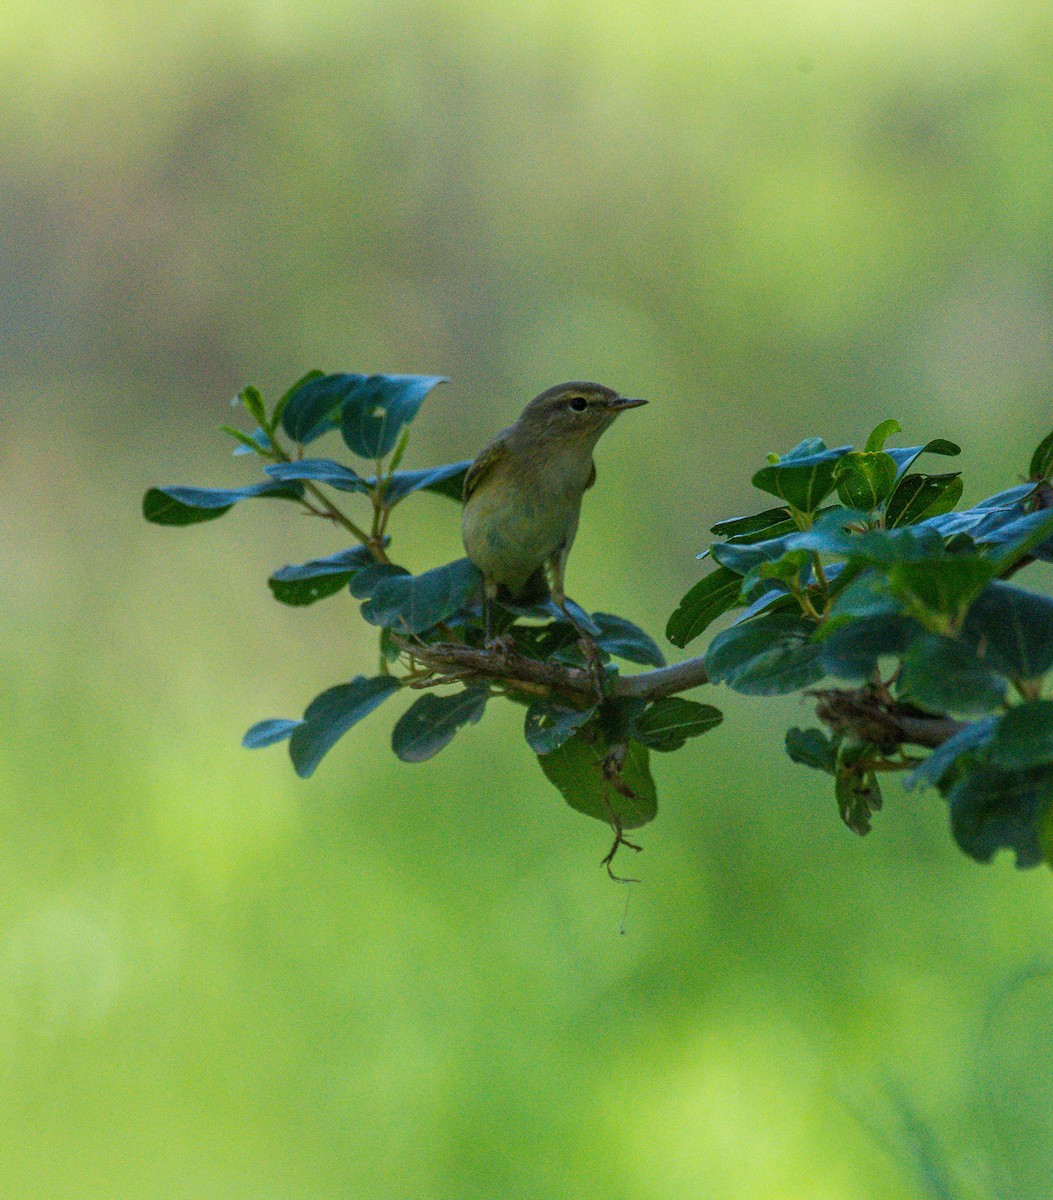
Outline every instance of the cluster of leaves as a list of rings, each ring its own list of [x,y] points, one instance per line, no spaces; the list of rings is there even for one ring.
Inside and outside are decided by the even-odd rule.
[[[380,673],[336,684],[309,702],[301,719],[267,719],[246,732],[243,745],[254,749],[286,741],[296,773],[307,778],[344,733],[400,690],[441,687],[418,696],[395,723],[391,739],[394,752],[405,763],[428,760],[449,744],[459,729],[479,721],[491,696],[502,695],[526,706],[525,735],[544,772],[571,806],[614,827],[617,835],[654,819],[657,804],[648,751],[671,751],[718,724],[722,715],[714,708],[675,696],[648,701],[608,694],[618,671],[611,658],[657,667],[665,664],[661,650],[646,633],[622,617],[573,609],[578,625],[590,629],[604,675],[595,698],[557,697],[516,682],[470,680],[448,691],[446,678],[421,659],[429,646],[450,643],[480,649],[485,645],[480,573],[465,557],[413,576],[390,557],[389,519],[394,508],[415,492],[428,491],[459,500],[470,460],[417,470],[400,470],[411,423],[427,395],[442,381],[438,377],[309,373],[285,393],[270,412],[256,388],[246,387],[237,398],[257,426],[251,433],[228,425],[223,430],[238,443],[235,454],[250,454],[263,465],[266,479],[238,489],[151,487],[142,501],[145,519],[161,525],[184,526],[219,518],[243,498],[268,497],[292,501],[354,538],[353,544],[329,555],[276,570],[267,581],[276,600],[288,605],[309,605],[345,591],[361,603],[361,617],[379,629]],[[497,614],[505,652],[539,662],[575,667],[585,663],[578,629],[549,601],[528,607],[502,606]],[[331,458],[305,456],[305,448],[337,431],[348,451],[371,467],[367,472]],[[332,491],[359,496],[369,519],[356,520],[333,501]]]
[[[941,439],[910,448],[884,448],[899,424],[888,420],[875,429],[861,451],[809,439],[755,473],[752,484],[781,503],[753,516],[723,521],[711,529],[720,538],[705,553],[717,566],[686,594],[667,625],[670,640],[682,648],[730,609],[743,609],[732,625],[713,638],[704,656],[709,679],[752,697],[810,691],[824,728],[790,729],[785,745],[792,760],[832,775],[841,818],[857,833],[866,833],[881,802],[880,774],[905,770],[907,787],[934,785],[948,799],[953,835],[966,854],[986,862],[1003,846],[1014,850],[1019,867],[1053,860],[1053,699],[1042,698],[1053,662],[1053,599],[1006,581],[1035,560],[1053,561],[1053,433],[1034,452],[1026,482],[955,512],[963,489],[959,472],[924,474],[913,469],[922,455],[957,456],[959,447]],[[817,689],[824,676],[853,685],[852,689]],[[932,748],[927,758],[904,752],[905,744]]]

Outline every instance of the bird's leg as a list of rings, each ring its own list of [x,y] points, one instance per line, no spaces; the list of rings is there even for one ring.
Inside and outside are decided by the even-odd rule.
[[[484,637],[484,647],[494,655],[504,660],[514,653],[514,643],[510,635],[506,633],[500,636],[495,636],[494,625],[494,606],[498,591],[498,585],[487,578],[484,583],[483,606],[485,632]]]
[[[489,580],[484,580],[483,608],[485,631],[485,645],[489,647],[494,642],[493,621],[493,606],[497,591],[497,585]]]
[[[590,632],[581,625],[568,606],[564,586],[564,571],[567,554],[565,550],[555,555],[546,565],[553,602],[563,613],[579,635],[579,645],[586,663],[586,668],[595,687],[598,702],[602,704],[606,697],[605,692],[606,678],[601,653]]]

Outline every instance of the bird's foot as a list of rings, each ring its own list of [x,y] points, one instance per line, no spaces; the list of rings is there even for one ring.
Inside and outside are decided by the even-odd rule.
[[[602,704],[606,698],[606,691],[607,679],[601,650],[587,633],[579,631],[579,646],[585,661],[585,668],[590,677],[596,692],[597,702]]]
[[[489,637],[484,643],[484,650],[500,662],[506,662],[516,654],[515,642],[511,634],[507,632],[501,635]]]

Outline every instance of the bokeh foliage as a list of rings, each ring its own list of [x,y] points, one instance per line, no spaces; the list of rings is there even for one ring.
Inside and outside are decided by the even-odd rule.
[[[1048,13],[1040,3],[899,6],[543,4],[499,11],[479,3],[106,5],[77,1],[3,8],[0,366],[3,370],[0,809],[1,1183],[17,1197],[319,1196],[904,1197],[925,1194],[921,1175],[893,1164],[874,1129],[876,1077],[892,1075],[932,1127],[965,1195],[1043,1196],[1050,1157],[1049,988],[1040,976],[994,1003],[1029,964],[1040,969],[1052,929],[1042,872],[1017,875],[1005,856],[983,871],[949,846],[944,802],[932,792],[895,793],[865,844],[840,828],[812,775],[784,758],[776,731],[808,720],[796,700],[731,698],[706,751],[655,756],[663,799],[620,939],[623,897],[590,862],[600,830],[565,810],[517,739],[522,719],[495,711],[430,764],[404,766],[355,729],[306,786],[262,755],[232,752],[247,713],[294,712],[372,652],[346,600],[307,610],[259,602],[267,570],[320,557],[315,523],[292,537],[275,501],[169,542],[134,517],[139,495],[158,477],[245,485],[243,461],[214,459],[215,400],[252,378],[271,396],[307,362],[452,377],[421,413],[406,471],[467,459],[536,392],[560,378],[593,377],[652,400],[646,423],[605,443],[569,573],[575,598],[655,631],[695,580],[703,530],[754,501],[742,463],[816,429],[838,446],[892,411],[909,431],[938,430],[965,447],[966,508],[1002,487],[1049,425],[1053,94]],[[405,510],[414,573],[461,553],[448,499],[424,494]]]

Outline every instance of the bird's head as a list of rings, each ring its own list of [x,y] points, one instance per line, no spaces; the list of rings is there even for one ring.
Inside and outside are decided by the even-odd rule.
[[[544,391],[528,404],[519,418],[519,426],[532,437],[551,444],[592,445],[621,412],[646,404],[647,400],[622,397],[612,389],[596,383],[576,381],[559,384]]]

